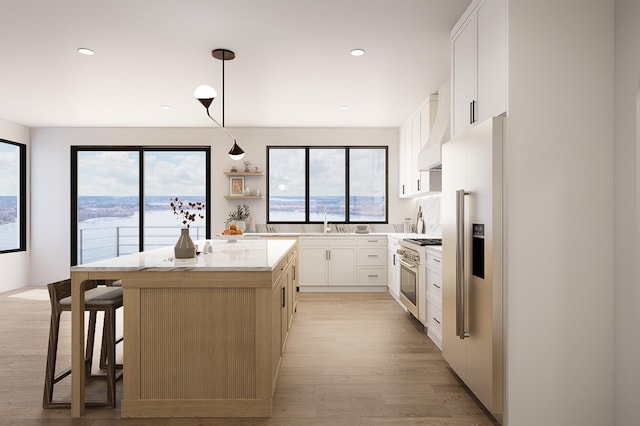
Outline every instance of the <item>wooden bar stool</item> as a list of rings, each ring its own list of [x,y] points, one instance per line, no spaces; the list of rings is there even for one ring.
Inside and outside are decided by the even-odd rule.
[[[123,306],[123,295],[121,287],[111,286],[97,286],[96,281],[88,281],[85,285],[85,311],[90,312],[85,355],[85,369],[87,377],[91,376],[91,372],[97,312],[104,312],[104,317],[102,349],[106,366],[107,402],[86,402],[87,406],[105,406],[115,407],[116,382],[122,377],[122,370],[116,371],[115,354],[116,341],[115,330],[115,310]],[[72,373],[70,367],[56,376],[56,365],[60,320],[62,312],[71,310],[71,281],[68,279],[47,285],[49,291],[51,306],[51,318],[43,400],[43,408],[70,408],[70,402],[53,401],[53,393],[54,385]]]

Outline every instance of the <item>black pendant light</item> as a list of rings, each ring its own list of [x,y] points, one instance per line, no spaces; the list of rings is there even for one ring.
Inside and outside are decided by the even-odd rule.
[[[210,115],[209,108],[211,104],[217,95],[216,91],[211,86],[203,85],[197,87],[194,93],[194,97],[205,107],[208,117],[226,132],[233,140],[233,145],[231,149],[228,153],[229,157],[233,160],[241,160],[244,156],[244,152],[237,143],[235,137],[224,127],[224,103],[225,99],[224,92],[224,63],[228,60],[232,60],[236,57],[234,52],[226,49],[216,49],[211,52],[213,57],[222,61],[222,125]]]

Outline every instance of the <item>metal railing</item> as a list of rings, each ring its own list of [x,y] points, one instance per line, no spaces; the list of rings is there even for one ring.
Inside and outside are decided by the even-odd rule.
[[[118,226],[114,227],[86,228],[78,231],[78,264],[87,263],[139,252],[139,228],[134,226]],[[180,235],[180,228],[167,226],[146,226],[144,234],[144,250],[148,250],[161,247],[173,246]],[[190,237],[195,240],[206,238],[206,227],[190,227]]]

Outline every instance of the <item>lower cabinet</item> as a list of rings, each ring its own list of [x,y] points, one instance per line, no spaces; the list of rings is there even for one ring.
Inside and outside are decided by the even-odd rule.
[[[387,263],[388,275],[387,279],[388,291],[398,302],[400,295],[400,283],[399,279],[400,269],[399,263],[397,259],[397,250],[400,249],[399,239],[389,236],[387,244],[387,256],[388,254]]]
[[[427,248],[426,271],[426,277],[427,289],[426,293],[427,311],[427,335],[442,351],[442,258],[442,254],[441,250]]]
[[[284,236],[262,236],[261,239],[277,239],[296,240],[296,245],[294,246],[295,258],[291,267],[291,282],[290,284],[291,290],[287,292],[287,299],[288,319],[290,324],[293,318],[293,314],[297,308],[297,299],[298,293],[297,291],[299,283],[298,271],[300,270],[299,261],[300,257],[298,254],[298,237]]]
[[[368,237],[362,236],[357,239],[357,285],[366,286],[387,286],[387,241],[385,236],[372,236]]]
[[[300,266],[300,274],[299,287],[308,291],[328,291],[350,288],[355,290],[367,288],[366,290],[378,288],[385,290],[387,285],[387,261],[386,236],[355,236],[347,234],[332,236],[301,236],[299,240]]]
[[[272,288],[271,296],[272,320],[272,358],[273,362],[272,369],[272,378],[274,388],[282,355],[287,341],[288,331],[291,325],[295,309],[295,294],[296,290],[295,281],[297,254],[296,246],[288,253],[284,262],[277,266],[282,270]]]
[[[308,237],[300,236],[300,287],[337,286],[354,285],[356,281],[356,272],[355,268],[356,256],[356,242],[354,237]]]

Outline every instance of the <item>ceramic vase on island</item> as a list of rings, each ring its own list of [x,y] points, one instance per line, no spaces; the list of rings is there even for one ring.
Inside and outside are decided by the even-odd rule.
[[[174,254],[176,259],[181,259],[194,258],[196,254],[196,247],[189,235],[189,228],[181,228],[181,234],[174,248]]]

